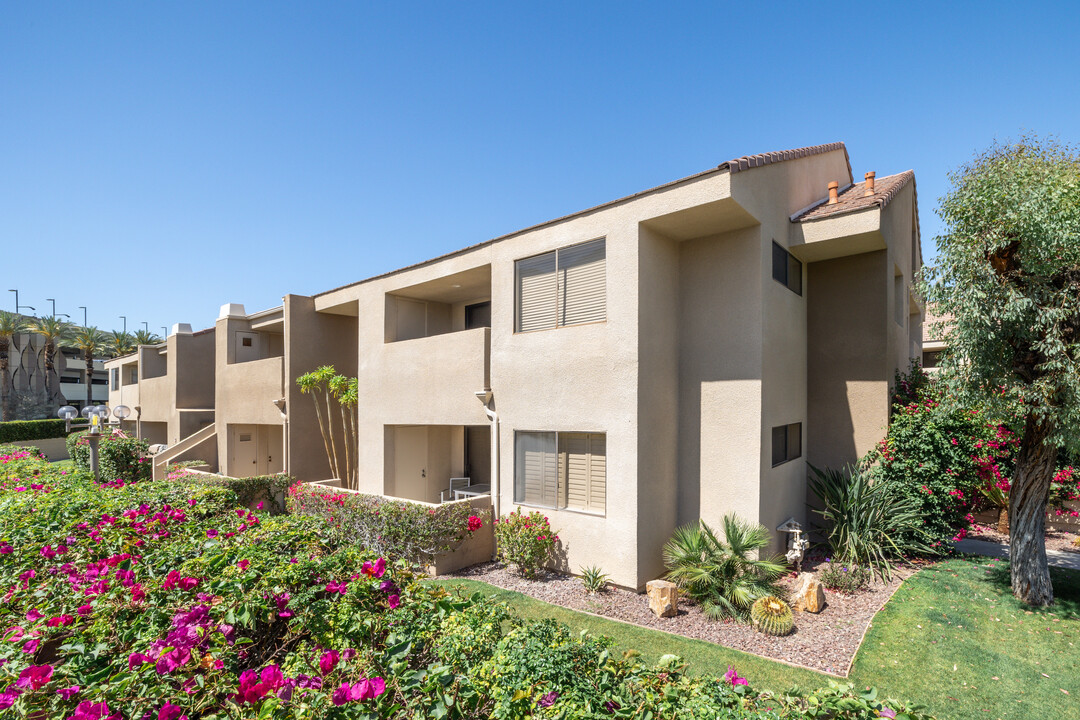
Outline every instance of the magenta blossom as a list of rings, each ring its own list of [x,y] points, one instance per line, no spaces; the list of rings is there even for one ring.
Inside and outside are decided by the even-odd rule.
[[[183,709],[179,706],[175,705],[167,701],[160,709],[157,716],[158,720],[179,720],[183,715]]]
[[[57,694],[61,696],[65,701],[70,699],[80,691],[80,686],[76,685],[70,687],[57,690]]]
[[[16,682],[16,687],[23,688],[29,687],[33,690],[38,690],[51,680],[53,669],[52,665],[42,665],[40,666],[30,666],[23,670]]]
[[[26,612],[26,618],[28,622],[34,622],[44,617],[43,613],[36,609],[32,609]]]
[[[211,539],[216,537],[219,535],[219,531],[216,529],[208,529],[206,532],[206,536]]]
[[[22,690],[14,686],[9,686],[6,690],[0,693],[0,709],[5,709],[9,708],[14,704],[18,697],[22,692]]]
[[[54,627],[71,625],[74,621],[74,617],[66,614],[62,614],[51,618],[46,623],[47,627]]]
[[[734,667],[729,665],[727,673],[724,674],[724,679],[731,683],[732,686],[743,685],[749,686],[748,680],[745,678],[739,677]]]
[[[35,653],[40,643],[39,639],[31,639],[24,644],[23,649],[23,653]]]
[[[374,678],[365,678],[354,684],[343,683],[332,693],[332,702],[337,706],[343,705],[348,702],[362,701],[376,698],[385,692],[385,681],[380,677]]]
[[[400,598],[398,594],[392,594],[388,596],[387,601],[390,609],[396,609],[400,604]]]
[[[330,650],[322,655],[320,658],[319,663],[320,670],[323,675],[329,674],[337,665],[339,661],[339,653],[335,650]]]
[[[559,697],[559,693],[555,691],[551,691],[541,697],[541,698],[538,702],[538,706],[544,708],[552,707]]]
[[[129,657],[129,671],[146,663],[153,662],[153,658],[148,655],[136,652],[131,654]]]
[[[119,714],[110,714],[109,709],[106,702],[92,703],[89,701],[84,701],[77,706],[74,714],[67,719],[70,720],[112,720],[115,718],[119,718]]]
[[[237,567],[242,571],[246,572],[249,562],[249,561],[245,559],[237,562]]]
[[[277,606],[278,616],[284,618],[288,618],[293,616],[293,612],[287,608],[290,601],[290,594],[286,592],[281,595],[274,596],[275,602]]]
[[[363,563],[361,572],[366,575],[373,578],[378,579],[382,577],[385,571],[386,565],[386,560],[383,558],[379,558],[374,564],[367,562]]]

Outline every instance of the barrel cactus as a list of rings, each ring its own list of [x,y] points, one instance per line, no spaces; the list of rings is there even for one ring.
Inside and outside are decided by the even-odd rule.
[[[765,596],[758,599],[752,604],[750,613],[752,622],[755,628],[764,633],[770,635],[779,636],[786,635],[794,629],[793,615],[790,606],[783,600],[774,596]]]

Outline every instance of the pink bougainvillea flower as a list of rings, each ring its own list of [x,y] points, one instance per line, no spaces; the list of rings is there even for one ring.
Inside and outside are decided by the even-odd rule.
[[[331,697],[332,703],[336,706],[340,706],[345,704],[350,701],[350,694],[351,688],[350,684],[346,682],[341,684],[338,688],[335,689]]]
[[[208,529],[206,532],[206,536],[209,538],[215,538],[219,535],[219,531],[216,529]]]
[[[467,527],[469,532],[475,532],[483,527],[483,521],[477,516],[473,515],[468,518],[468,523]]]
[[[400,599],[399,595],[395,594],[390,594],[387,599],[388,603],[390,609],[396,609],[400,604]]]
[[[559,693],[555,691],[551,691],[542,696],[538,702],[538,706],[542,708],[547,708],[552,706],[557,700],[559,696]]]
[[[74,621],[74,617],[66,614],[62,614],[51,618],[46,623],[47,627],[54,627],[71,625]]]
[[[745,678],[739,677],[734,667],[729,665],[728,670],[724,675],[724,679],[732,684],[732,686],[743,685],[749,685],[748,680]]]
[[[167,701],[159,710],[157,716],[158,720],[179,720],[183,715],[183,709],[179,706],[175,705]]]
[[[897,712],[886,707],[884,707],[877,711],[878,717],[885,718],[896,718]]]
[[[265,502],[261,501],[257,503],[256,508],[257,509],[263,509],[264,505],[264,503]]]
[[[70,699],[80,691],[80,686],[76,685],[70,687],[56,690],[56,693],[62,697],[65,701]]]
[[[379,558],[375,563],[365,562],[362,567],[361,572],[369,577],[377,579],[381,578],[385,572],[386,564],[386,560],[383,558]]]
[[[287,608],[290,601],[290,594],[286,592],[280,595],[275,596],[275,602],[277,606],[278,616],[284,618],[288,618],[293,616],[293,612]]]
[[[165,580],[162,583],[162,589],[167,591],[175,588],[180,579],[180,573],[176,570],[172,570],[167,573]]]
[[[200,581],[200,578],[189,577],[185,577],[180,579],[178,584],[181,589],[186,591],[192,589],[198,585]]]
[[[385,680],[381,677],[375,677],[362,680],[352,686],[350,697],[355,700],[361,700],[373,699],[379,696],[385,692]]]
[[[36,652],[40,643],[39,639],[31,639],[24,644],[23,649],[23,653],[32,653]]]
[[[44,686],[51,680],[53,669],[52,665],[42,665],[38,666],[30,666],[23,670],[16,682],[16,686],[20,688],[26,688],[28,687],[32,690],[37,690]]]
[[[89,615],[93,610],[92,605],[88,604],[84,604],[77,609],[77,613],[81,616]]]
[[[14,704],[18,697],[23,692],[20,688],[13,686],[9,686],[6,690],[0,693],[0,709],[5,709],[9,708]]]
[[[187,664],[191,658],[191,653],[189,648],[185,647],[175,647],[161,655],[155,664],[155,668],[158,675],[165,675]]]
[[[84,701],[77,706],[74,714],[67,719],[70,720],[113,720],[113,718],[119,718],[119,715],[112,715],[105,701],[98,703],[92,703],[89,701]]]
[[[44,614],[35,608],[30,610],[26,614],[26,618],[28,622],[34,622],[44,617]]]
[[[4,543],[0,543],[0,554],[8,554],[13,552],[14,548],[6,542],[2,542]]]
[[[325,589],[327,592],[344,594],[347,592],[348,582],[343,580],[342,582],[332,581],[326,585]]]
[[[248,560],[244,559],[237,563],[237,567],[242,571],[246,571],[249,564]]]
[[[132,600],[135,602],[141,602],[146,599],[146,594],[141,585],[136,583],[131,588]]]
[[[256,703],[265,695],[278,689],[285,681],[278,665],[272,665],[263,669],[260,675],[253,670],[247,670],[242,673],[239,679],[239,685],[236,700],[241,703]]]
[[[319,662],[320,671],[324,675],[329,674],[337,665],[339,661],[339,653],[335,650],[329,650],[320,657]]]

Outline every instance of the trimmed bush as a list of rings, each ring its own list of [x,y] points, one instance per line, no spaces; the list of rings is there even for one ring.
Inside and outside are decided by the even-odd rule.
[[[137,482],[151,479],[152,473],[151,459],[145,456],[149,445],[146,441],[133,438],[120,437],[110,434],[102,433],[99,447],[99,469],[102,480],[107,478],[111,481]],[[90,472],[90,450],[89,441],[84,438],[89,431],[81,431],[68,436],[66,442],[68,453],[76,469]]]
[[[203,473],[191,472],[184,467],[170,471],[166,479],[197,485],[226,488],[235,493],[239,504],[250,509],[258,509],[267,511],[272,515],[280,515],[286,512],[284,497],[289,487],[295,483],[294,478],[285,474],[279,474],[239,478]]]
[[[6,443],[56,438],[62,438],[68,435],[66,428],[66,421],[61,419],[44,419],[42,420],[16,421],[0,422],[0,444]]]
[[[453,551],[470,535],[487,521],[486,512],[476,515],[466,503],[450,503],[433,507],[371,495],[349,492],[303,483],[295,483],[288,490],[286,505],[289,513],[320,518],[327,522],[344,541],[358,544],[382,555],[423,565],[429,564],[440,556]]]
[[[551,529],[547,516],[537,510],[525,515],[519,510],[502,517],[496,522],[495,530],[498,558],[508,565],[514,565],[520,574],[527,577],[533,576],[552,559],[558,540],[557,532]]]

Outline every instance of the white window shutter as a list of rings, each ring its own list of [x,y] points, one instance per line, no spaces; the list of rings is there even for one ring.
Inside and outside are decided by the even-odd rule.
[[[557,297],[558,293],[556,274],[556,254],[552,252],[516,261],[517,304],[516,331],[521,332],[544,329],[554,328],[556,324]]]
[[[558,290],[559,296],[558,325],[571,325],[604,321],[606,317],[606,241],[603,238],[558,250]]]

